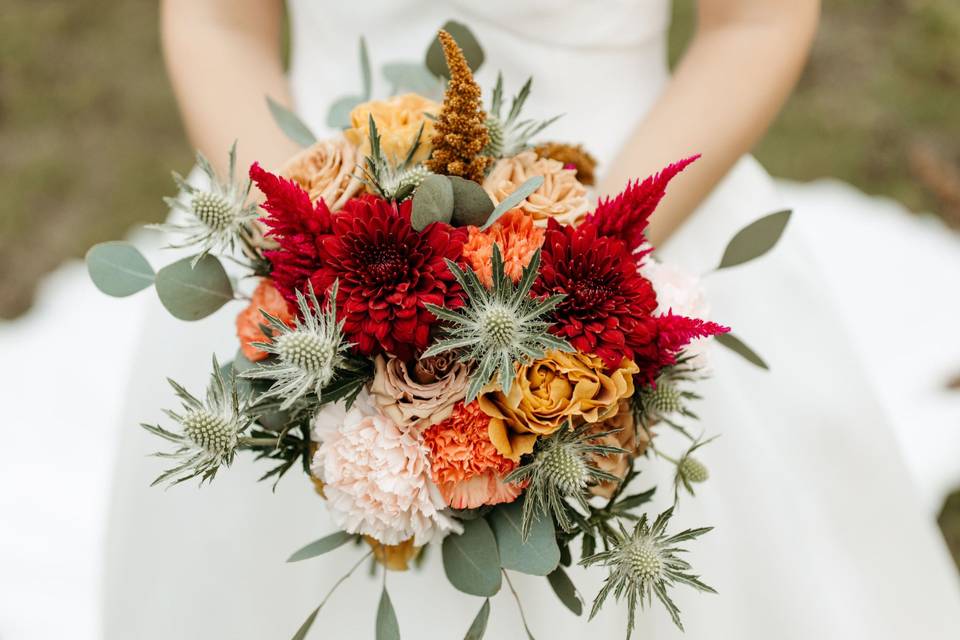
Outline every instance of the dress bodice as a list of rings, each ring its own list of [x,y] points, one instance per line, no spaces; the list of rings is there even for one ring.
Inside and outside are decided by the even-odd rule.
[[[325,115],[332,100],[360,89],[356,50],[359,37],[365,36],[374,70],[374,96],[382,97],[386,86],[378,70],[387,62],[420,61],[437,28],[451,18],[465,23],[473,30],[485,50],[486,60],[477,77],[485,91],[490,91],[498,71],[503,72],[507,94],[515,93],[529,76],[536,78],[526,114],[533,118],[565,114],[543,134],[547,138],[567,142],[581,142],[602,161],[610,160],[624,138],[661,91],[667,77],[666,36],[670,13],[668,0],[498,0],[441,2],[437,0],[361,0],[339,3],[322,3],[317,0],[291,0],[292,50],[291,78],[296,106],[302,116],[317,132],[325,130]]]

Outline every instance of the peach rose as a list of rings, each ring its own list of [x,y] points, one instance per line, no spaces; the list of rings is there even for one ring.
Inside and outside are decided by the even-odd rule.
[[[414,157],[414,162],[423,162],[429,157],[431,149],[430,142],[434,133],[434,121],[426,116],[430,114],[435,116],[439,113],[441,105],[416,94],[410,93],[383,100],[368,101],[359,105],[352,110],[350,116],[352,126],[344,132],[347,139],[360,148],[361,155],[370,155],[369,130],[369,116],[373,116],[380,138],[381,150],[388,160],[399,161],[405,158],[415,139],[422,125],[423,131],[420,141],[420,146]]]
[[[531,215],[539,226],[546,226],[546,221],[551,217],[563,224],[574,224],[585,212],[588,205],[586,188],[576,179],[576,169],[566,169],[559,161],[546,158],[539,158],[534,151],[525,151],[512,158],[505,158],[498,161],[483,182],[483,187],[496,204],[502,201],[528,179],[535,176],[543,176],[545,182],[518,207]]]
[[[287,302],[276,289],[269,279],[263,278],[259,283],[253,294],[250,304],[237,316],[236,323],[237,336],[240,340],[242,353],[251,361],[263,360],[268,354],[252,346],[251,342],[267,342],[269,339],[260,327],[267,322],[260,312],[262,310],[289,325],[293,325],[294,317]]]
[[[342,208],[343,204],[360,190],[362,184],[357,177],[359,156],[357,148],[341,136],[333,139],[320,141],[297,154],[285,163],[280,171],[281,175],[295,182],[309,194],[311,201],[323,200],[332,211]]]
[[[551,435],[570,420],[576,424],[600,422],[616,414],[620,400],[631,397],[634,393],[633,376],[639,369],[633,361],[625,359],[616,370],[606,371],[601,358],[577,352],[571,353],[550,351],[545,358],[519,367],[516,379],[507,395],[491,383],[478,398],[480,408],[490,416],[490,438],[500,453],[511,460],[518,461],[521,456],[532,452],[537,437]]]
[[[422,426],[432,425],[447,419],[451,415],[454,405],[465,397],[469,371],[468,367],[445,354],[418,362],[412,369],[401,359],[379,355],[375,359],[375,373],[370,389],[371,398],[380,411],[401,427],[409,427],[422,422]]]
[[[599,469],[623,479],[629,471],[633,459],[645,452],[650,442],[650,434],[643,428],[637,429],[632,409],[629,400],[623,400],[619,403],[617,412],[606,420],[595,424],[589,431],[598,434],[608,431],[619,430],[596,440],[597,443],[624,449],[627,453],[594,456],[593,463]],[[618,485],[611,481],[605,481],[591,487],[590,491],[594,495],[609,499]]]

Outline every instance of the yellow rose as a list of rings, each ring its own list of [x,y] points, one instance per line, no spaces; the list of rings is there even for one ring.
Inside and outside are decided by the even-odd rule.
[[[632,396],[634,391],[633,376],[639,369],[634,362],[626,359],[614,371],[606,371],[601,359],[593,355],[552,351],[544,358],[518,368],[517,377],[507,395],[491,385],[479,396],[479,406],[491,418],[489,430],[490,439],[501,454],[516,462],[524,454],[531,453],[537,437],[551,435],[569,420],[575,424],[600,422],[617,413],[619,400]]]
[[[368,101],[359,105],[352,110],[350,116],[352,126],[344,132],[347,139],[360,148],[361,155],[370,155],[369,130],[369,116],[373,116],[380,138],[381,149],[387,160],[400,161],[405,158],[422,125],[424,130],[420,140],[420,146],[414,157],[415,162],[423,162],[429,157],[434,129],[434,122],[426,114],[435,116],[440,112],[441,105],[416,94],[410,93],[383,100]]]

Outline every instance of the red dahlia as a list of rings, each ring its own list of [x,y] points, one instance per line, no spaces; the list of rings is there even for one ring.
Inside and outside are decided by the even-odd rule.
[[[255,165],[250,174],[268,198],[263,206],[270,216],[265,221],[280,246],[279,250],[266,253],[274,268],[272,274],[278,289],[290,298],[294,291],[303,289],[309,279],[319,296],[339,280],[338,315],[344,322],[344,334],[362,355],[372,355],[384,351],[407,360],[428,346],[431,328],[437,319],[423,307],[427,303],[454,308],[461,304],[461,291],[445,263],[445,259],[459,261],[467,231],[434,222],[418,234],[410,224],[410,201],[398,205],[373,196],[350,199],[339,212],[330,213],[322,202],[310,207],[308,195],[294,183],[272,176]]]
[[[676,354],[693,339],[724,332],[725,328],[713,323],[672,315],[653,317],[657,304],[656,294],[650,282],[638,273],[634,258],[624,242],[612,237],[601,237],[595,225],[585,222],[577,227],[562,226],[551,219],[542,249],[540,274],[532,290],[535,295],[566,294],[565,298],[555,310],[553,332],[569,341],[577,350],[597,355],[611,368],[619,365],[624,357],[635,360],[641,369],[639,376],[650,384],[662,368],[674,362]]]

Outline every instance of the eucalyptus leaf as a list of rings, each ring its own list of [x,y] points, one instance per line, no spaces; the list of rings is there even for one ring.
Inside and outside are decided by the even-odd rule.
[[[369,56],[365,38],[361,36],[359,47],[359,52],[361,72],[363,88],[364,101],[370,100],[372,93],[372,74]]]
[[[422,63],[400,62],[394,62],[383,65],[382,74],[391,86],[395,93],[412,92],[436,101],[442,99],[444,86],[443,81],[431,73]]]
[[[523,498],[508,504],[500,505],[492,510],[487,517],[494,531],[502,567],[532,575],[546,576],[558,567],[560,559],[560,551],[556,541],[556,536],[552,518],[542,513],[534,515],[527,541],[522,540],[522,506]]]
[[[269,109],[276,123],[284,134],[294,142],[304,147],[308,147],[316,142],[317,138],[305,123],[295,114],[287,108],[274,100],[268,95],[266,99]]]
[[[400,640],[399,626],[393,606],[385,586],[384,586],[378,608],[376,619],[376,632],[375,636],[376,640]]]
[[[486,191],[476,182],[457,176],[448,176],[453,189],[453,205],[452,222],[453,226],[480,226],[489,218],[495,206]]]
[[[742,264],[757,258],[770,251],[776,244],[780,238],[792,214],[792,210],[783,210],[765,216],[751,223],[736,233],[727,246],[717,269],[722,269]]]
[[[730,333],[725,333],[714,336],[714,338],[718,343],[736,353],[752,364],[765,370],[770,370],[766,362],[738,337]]]
[[[313,625],[322,605],[320,605],[313,610],[308,616],[304,622],[299,628],[291,640],[304,640]]]
[[[343,531],[338,531],[315,541],[305,546],[292,554],[287,561],[288,563],[297,562],[322,555],[338,548],[353,539],[356,536]]]
[[[543,176],[536,175],[530,178],[520,185],[502,201],[497,205],[482,228],[484,230],[488,228],[500,217],[505,213],[521,204],[526,198],[538,189],[542,185],[544,180]]]
[[[574,585],[566,573],[561,567],[558,567],[547,576],[550,585],[555,593],[564,605],[572,612],[578,616],[582,615],[583,607],[583,603]]]
[[[454,203],[454,189],[447,176],[432,174],[426,177],[417,188],[412,199],[411,224],[415,231],[420,231],[433,222],[450,222],[453,213]]]
[[[333,102],[329,109],[327,116],[327,125],[332,128],[345,129],[351,126],[350,114],[355,107],[366,101],[362,96],[349,95],[340,98]]]
[[[477,71],[485,60],[485,54],[477,39],[467,26],[457,21],[447,21],[442,28],[450,34],[462,50],[468,65],[473,72]],[[443,51],[442,46],[438,38],[434,38],[426,53],[425,64],[428,70],[436,76],[449,79],[450,74]]]
[[[196,257],[187,257],[163,268],[156,275],[155,287],[162,304],[176,318],[189,321],[197,320],[208,316],[233,299],[233,291],[231,283],[221,262],[214,256],[206,254],[190,266]]]
[[[483,604],[464,637],[464,640],[482,640],[485,633],[489,617],[490,609],[489,599],[486,599]]]
[[[496,540],[486,520],[481,518],[463,523],[464,531],[459,535],[449,535],[444,538],[442,545],[442,555],[445,573],[453,586],[464,593],[485,597],[491,597],[499,591],[502,579]]]
[[[94,284],[101,292],[114,297],[126,297],[144,289],[154,284],[155,272],[144,256],[131,243],[120,241],[112,241],[98,244],[90,248],[86,255],[86,263],[89,275]]]

